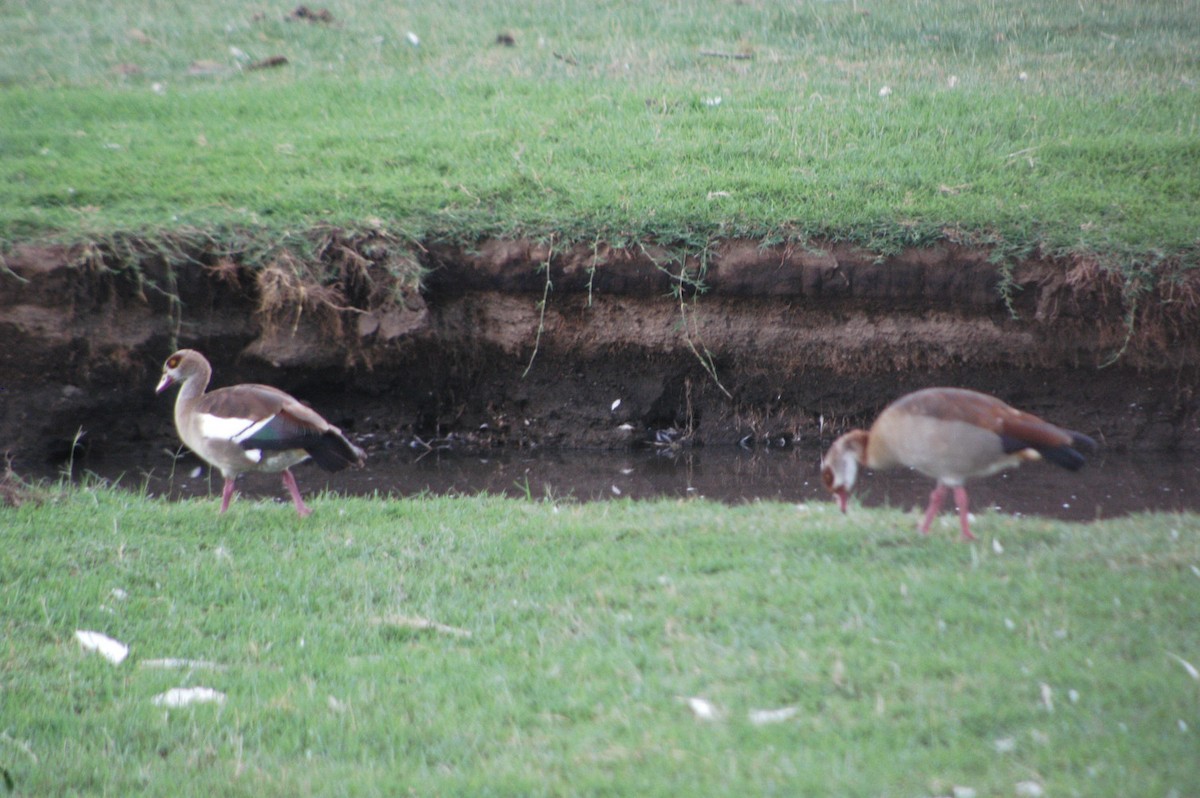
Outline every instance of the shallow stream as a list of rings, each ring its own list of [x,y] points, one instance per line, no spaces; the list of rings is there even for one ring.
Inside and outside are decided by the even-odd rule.
[[[327,489],[340,494],[406,497],[422,493],[470,495],[480,493],[587,501],[621,498],[706,498],[730,504],[758,500],[793,502],[831,501],[820,485],[818,447],[795,446],[783,449],[724,447],[622,451],[596,450],[492,450],[481,453],[411,449],[372,452],[366,470],[327,474],[309,463],[293,469],[305,496]],[[1145,511],[1200,511],[1200,457],[1158,453],[1100,453],[1076,474],[1039,462],[969,483],[972,512],[991,511],[1083,521]],[[209,496],[218,502],[222,481],[186,451],[176,462],[168,451],[151,451],[135,459],[107,457],[102,461],[76,464],[74,477],[89,473],[124,486],[174,498]],[[860,476],[856,497],[867,506],[923,507],[934,482],[919,474],[905,471],[867,472]],[[243,495],[288,500],[276,475],[243,475],[239,484]]]

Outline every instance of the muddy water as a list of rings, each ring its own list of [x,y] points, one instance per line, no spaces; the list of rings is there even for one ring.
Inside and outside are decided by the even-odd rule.
[[[293,470],[305,495],[327,489],[345,495],[413,496],[420,493],[469,495],[481,493],[590,501],[616,498],[699,497],[730,503],[764,500],[791,502],[830,501],[819,485],[819,448],[797,446],[783,449],[708,447],[683,450],[595,451],[548,451],[496,450],[480,453],[402,449],[372,453],[366,470],[329,475],[308,463]],[[1200,511],[1200,456],[1156,454],[1108,454],[1092,458],[1081,472],[1071,473],[1044,463],[1031,464],[969,484],[972,510],[1083,521],[1145,511]],[[89,472],[124,486],[174,498],[209,496],[218,501],[222,481],[187,452],[176,462],[163,450],[135,460],[111,458],[76,465],[76,476]],[[860,477],[857,498],[867,506],[923,507],[933,483],[917,473],[903,472],[867,473]],[[275,475],[245,475],[239,482],[243,495],[287,500]]]

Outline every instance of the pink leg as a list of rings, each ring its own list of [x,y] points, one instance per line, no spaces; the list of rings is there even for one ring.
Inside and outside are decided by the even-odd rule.
[[[961,539],[965,541],[968,540],[976,540],[975,536],[971,532],[969,527],[968,510],[968,496],[965,487],[959,486],[954,489],[954,495],[960,519],[962,534]]]
[[[294,476],[288,469],[282,470],[282,479],[291,496],[298,513],[302,517],[308,516],[312,511],[304,503]]]
[[[937,487],[931,492],[929,503],[925,516],[919,528],[922,534],[929,534],[930,527],[934,518],[940,510],[946,494],[947,489],[945,485],[938,483]]]
[[[227,511],[234,493],[235,485],[235,478],[225,478],[222,494],[222,502],[219,513],[223,513]]]

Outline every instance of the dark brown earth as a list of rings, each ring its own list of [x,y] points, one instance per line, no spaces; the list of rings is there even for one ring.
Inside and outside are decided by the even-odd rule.
[[[1132,283],[1092,262],[1036,258],[997,267],[988,250],[946,245],[882,256],[847,245],[818,242],[778,244],[729,239],[706,251],[705,260],[659,245],[559,247],[525,240],[486,240],[471,248],[448,244],[405,245],[381,235],[350,237],[326,231],[308,261],[284,252],[250,264],[214,245],[113,244],[64,247],[27,245],[5,252],[0,281],[0,446],[16,463],[40,466],[66,458],[77,439],[93,458],[135,447],[175,447],[169,400],[152,393],[164,358],[179,345],[198,348],[214,362],[214,386],[250,381],[274,383],[307,401],[370,449],[441,437],[468,446],[629,447],[670,435],[698,444],[826,439],[850,424],[864,423],[898,394],[937,383],[974,387],[1095,437],[1114,450],[1200,449],[1197,388],[1200,383],[1200,280],[1149,274]]]

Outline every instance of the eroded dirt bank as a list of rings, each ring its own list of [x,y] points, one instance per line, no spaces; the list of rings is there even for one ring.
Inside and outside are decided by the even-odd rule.
[[[470,249],[445,244],[411,248],[379,235],[344,239],[337,232],[324,236],[309,262],[284,253],[252,264],[205,246],[20,247],[6,254],[0,276],[0,447],[21,464],[65,458],[80,429],[89,457],[137,446],[175,447],[169,400],[152,394],[162,361],[176,345],[198,348],[213,360],[216,386],[245,381],[271,382],[302,397],[371,448],[446,437],[467,445],[624,447],[677,437],[704,444],[812,439],[867,420],[901,392],[933,384],[955,384],[983,389],[1123,449],[1200,448],[1196,390],[1200,380],[1199,282],[1184,273],[1133,284],[1092,264],[1029,260],[1004,267],[989,263],[989,251],[948,245],[882,257],[844,245],[726,241],[698,256],[659,246],[559,248],[529,241],[490,240]]]

